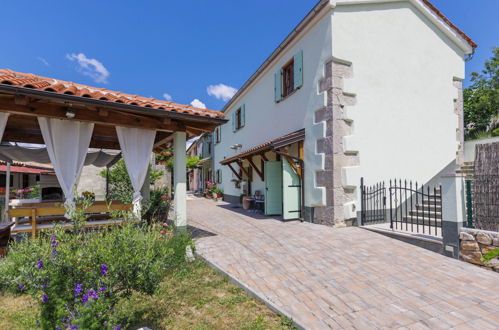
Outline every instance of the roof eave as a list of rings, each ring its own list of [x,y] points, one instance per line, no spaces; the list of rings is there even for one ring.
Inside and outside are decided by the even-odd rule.
[[[221,125],[227,122],[227,120],[223,118],[219,118],[181,113],[171,111],[133,105],[89,98],[78,96],[38,90],[24,87],[0,84],[0,93],[2,93],[17,95],[24,95],[29,97],[33,97],[63,101],[74,104],[90,105],[114,109],[126,112],[144,115],[150,115],[159,117],[208,123]]]

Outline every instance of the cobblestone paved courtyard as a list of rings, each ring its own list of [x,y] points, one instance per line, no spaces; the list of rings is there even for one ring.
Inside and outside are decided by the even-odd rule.
[[[311,329],[379,329],[388,328],[421,329],[499,329],[499,274],[422,249],[366,230],[354,227],[338,229],[296,221],[285,222],[230,208],[229,204],[201,199],[188,201],[188,222],[195,229],[197,253],[285,313],[303,327]]]

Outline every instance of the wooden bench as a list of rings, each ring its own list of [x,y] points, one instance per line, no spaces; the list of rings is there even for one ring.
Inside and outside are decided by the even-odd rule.
[[[11,227],[15,224],[11,222],[1,222],[0,225],[0,257],[2,257],[6,255],[7,247],[10,241],[11,231]]]
[[[36,205],[25,206],[26,205],[9,210],[9,219],[15,218],[28,217],[30,221],[17,221],[12,230],[12,234],[26,232],[30,232],[32,237],[36,237],[37,231],[50,229],[54,227],[54,223],[58,223],[62,228],[67,229],[73,228],[73,222],[64,217],[66,210],[60,203],[33,203]],[[130,204],[124,204],[120,202],[113,202],[109,205],[104,202],[95,202],[84,211],[88,216],[89,220],[85,223],[84,227],[89,228],[96,227],[109,226],[117,224],[121,224],[124,220],[113,220],[110,216],[110,211],[131,211],[134,207]]]

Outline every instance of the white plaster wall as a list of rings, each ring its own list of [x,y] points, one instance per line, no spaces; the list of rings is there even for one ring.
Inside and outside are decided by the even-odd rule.
[[[457,90],[453,85],[453,77],[464,78],[464,55],[452,42],[407,1],[383,4],[337,6],[333,14],[333,57],[352,62],[353,78],[344,80],[344,91],[356,93],[356,105],[347,109],[348,116],[353,120],[353,136],[349,138],[359,152],[360,168],[343,168],[344,184],[358,186],[362,175],[369,184],[392,178],[405,178],[426,182],[455,159],[457,147],[456,134],[458,120],[453,107],[453,99],[457,97]]]
[[[105,169],[105,167],[101,168],[92,165],[88,165],[83,167],[81,175],[78,184],[77,189],[78,195],[86,191],[93,192],[96,196],[96,200],[104,200],[106,193],[106,182],[105,178],[100,175],[101,171]]]
[[[325,205],[325,189],[315,187],[315,172],[324,168],[323,154],[316,154],[316,139],[325,135],[325,127],[324,123],[314,124],[314,111],[326,106],[326,97],[325,93],[318,94],[318,82],[324,75],[325,63],[331,58],[332,50],[331,27],[331,16],[329,11],[301,37],[296,41],[294,45],[277,59],[267,70],[226,113],[226,118],[231,119],[231,113],[245,103],[245,127],[233,134],[230,122],[222,126],[221,143],[214,145],[215,151],[214,163],[215,169],[221,168],[223,172],[223,189],[225,194],[239,196],[241,192],[230,180],[234,177],[230,169],[219,164],[222,159],[234,155],[236,151],[228,148],[236,143],[243,146],[237,152],[243,151],[302,128],[306,128],[305,153],[305,160],[307,165],[305,169],[305,206]],[[287,98],[278,103],[274,102],[274,73],[293,57],[299,50],[303,50],[303,87]],[[253,190],[263,190],[263,183],[254,172]]]
[[[476,140],[465,141],[464,148],[464,161],[467,162],[474,162],[475,158],[475,151],[476,145],[481,144],[495,143],[499,142],[499,137],[493,137],[489,138]]]

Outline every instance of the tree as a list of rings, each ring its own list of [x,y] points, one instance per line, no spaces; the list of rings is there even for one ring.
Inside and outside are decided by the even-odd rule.
[[[477,133],[493,129],[490,124],[492,119],[499,115],[499,47],[493,47],[493,57],[486,61],[483,69],[481,73],[472,72],[471,77],[471,85],[463,90],[464,102],[464,119],[466,130],[466,134],[467,138],[474,137]]]
[[[131,203],[133,198],[133,189],[126,167],[125,163],[123,158],[122,158],[108,170],[106,169],[101,172],[101,176],[105,178],[109,170],[109,193],[108,200],[120,200],[126,203]],[[159,170],[150,169],[149,174],[149,178],[145,179],[152,183],[159,179],[164,174],[163,171]]]

